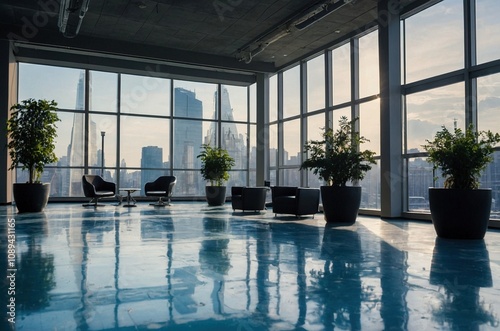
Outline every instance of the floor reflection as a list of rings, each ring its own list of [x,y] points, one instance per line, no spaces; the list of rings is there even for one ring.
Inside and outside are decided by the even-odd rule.
[[[320,219],[275,219],[270,212],[236,216],[229,207],[210,208],[203,203],[178,203],[164,210],[140,204],[132,210],[111,206],[95,210],[52,203],[42,215],[16,215],[7,207],[0,207],[3,218],[16,217],[17,307],[16,330],[330,330],[487,330],[497,328],[500,308],[500,290],[494,287],[500,275],[500,233],[491,230],[484,241],[462,241],[436,240],[432,225],[420,222],[384,221],[377,218],[360,217],[354,226],[332,227]],[[1,254],[0,266],[6,266],[7,254]],[[7,235],[4,223],[0,228],[2,236]],[[6,252],[6,243],[1,241],[1,249]],[[0,330],[9,330],[10,324]]]
[[[456,330],[480,330],[482,324],[487,324],[497,327],[499,325],[498,320],[491,308],[482,301],[480,295],[480,289],[493,286],[492,274],[491,272],[489,254],[484,240],[462,240],[464,241],[437,238],[435,243],[430,274],[430,284],[439,285],[443,289],[440,301],[433,309],[433,315],[440,325],[444,325]]]

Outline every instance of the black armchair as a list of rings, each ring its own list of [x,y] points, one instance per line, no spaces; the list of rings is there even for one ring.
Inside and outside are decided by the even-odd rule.
[[[101,206],[104,204],[98,204],[98,199],[105,197],[110,197],[115,196],[116,192],[116,184],[112,182],[105,181],[101,176],[97,175],[82,175],[82,186],[85,197],[91,198],[90,202],[82,205],[85,206],[92,206],[96,207]]]
[[[278,214],[292,214],[298,216],[307,215],[311,214],[314,218],[314,214],[318,212],[319,206],[319,197],[320,193],[319,189],[313,188],[292,187],[284,186],[275,186],[271,188],[272,190],[272,205],[275,216]]]
[[[231,188],[231,197],[232,207],[233,211],[238,209],[243,211],[248,210],[259,211],[265,209],[265,204],[268,187],[245,187],[235,186]]]
[[[176,176],[159,176],[155,181],[151,182],[147,182],[145,185],[145,196],[152,196],[159,197],[159,199],[156,203],[152,203],[149,205],[160,206],[166,206],[170,205],[170,199],[172,195],[173,189],[176,183]],[[167,198],[167,201],[164,201],[163,198]]]

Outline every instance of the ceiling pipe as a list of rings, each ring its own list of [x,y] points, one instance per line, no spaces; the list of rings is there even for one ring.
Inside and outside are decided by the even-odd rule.
[[[347,4],[354,3],[356,0],[329,0],[319,5],[314,9],[296,19],[293,19],[261,38],[251,43],[238,52],[241,54],[239,60],[249,64],[254,57],[266,49],[269,45],[290,34],[297,30],[300,31],[305,29]]]

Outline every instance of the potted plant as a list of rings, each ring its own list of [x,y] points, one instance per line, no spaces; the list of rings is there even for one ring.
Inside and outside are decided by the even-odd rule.
[[[40,178],[46,164],[56,162],[57,158],[54,152],[55,146],[55,137],[57,137],[56,127],[56,123],[59,119],[56,112],[57,103],[54,101],[27,99],[11,107],[11,115],[7,122],[8,148],[12,163],[9,170],[19,167],[23,170],[27,170],[29,174],[29,179],[27,183],[15,183],[13,187],[14,199],[19,212],[38,212],[43,210],[47,203],[50,192],[50,183],[41,183]]]
[[[492,159],[493,148],[496,143],[500,142],[500,134],[486,131],[477,132],[471,124],[464,132],[459,128],[455,128],[453,133],[443,126],[436,134],[432,141],[426,140],[427,144],[422,146],[429,153],[427,161],[433,164],[434,171],[439,168],[444,179],[444,188],[429,188],[429,204],[432,220],[438,237],[461,239],[482,239],[485,234],[488,224],[490,214],[492,197],[491,189],[479,189],[479,178],[481,173]]]
[[[315,175],[327,182],[328,186],[321,186],[321,194],[325,218],[326,222],[339,222],[351,224],[355,222],[361,201],[361,186],[347,186],[348,182],[355,183],[363,178],[375,163],[374,152],[369,150],[360,151],[360,144],[368,142],[366,138],[353,130],[354,124],[357,119],[350,121],[343,115],[339,121],[339,126],[337,130],[325,129],[322,135],[323,139],[308,141],[305,146],[305,153],[308,153],[308,158],[301,164],[301,169],[311,169]]]
[[[208,181],[210,185],[206,185],[206,198],[209,205],[216,206],[224,204],[226,196],[226,187],[222,185],[229,179],[229,172],[236,162],[234,160],[229,154],[227,150],[219,147],[213,147],[208,144],[202,144],[202,152],[197,157],[202,161],[201,172],[204,180]]]

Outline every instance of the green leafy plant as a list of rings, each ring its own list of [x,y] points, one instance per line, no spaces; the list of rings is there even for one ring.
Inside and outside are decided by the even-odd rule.
[[[346,186],[347,181],[355,181],[362,180],[375,162],[374,157],[375,153],[369,150],[359,151],[360,144],[370,141],[353,130],[354,123],[357,119],[350,121],[343,115],[339,121],[339,127],[335,132],[331,129],[325,129],[322,135],[323,140],[312,140],[307,142],[305,146],[305,152],[310,156],[301,164],[301,169],[312,169],[313,173],[318,176],[332,186]]]
[[[205,181],[210,181],[211,186],[222,186],[224,182],[229,179],[229,172],[235,164],[234,159],[229,155],[228,151],[222,148],[218,147],[213,147],[208,144],[202,144],[203,151],[197,156],[202,161],[201,173]]]
[[[500,142],[500,134],[489,131],[475,131],[472,124],[464,131],[456,127],[452,133],[444,126],[436,134],[432,141],[426,140],[427,144],[422,146],[429,154],[427,161],[433,164],[434,169],[441,169],[442,175],[445,179],[444,184],[445,188],[463,189],[475,189],[479,187],[479,179],[481,173],[492,159],[495,144]]]
[[[29,183],[38,182],[46,164],[56,162],[57,158],[54,152],[55,148],[55,139],[57,136],[56,128],[56,123],[59,119],[56,110],[57,103],[54,101],[27,99],[11,107],[11,116],[7,122],[7,134],[10,139],[8,143],[9,153],[12,161],[11,170],[19,166],[24,170],[29,170]]]

